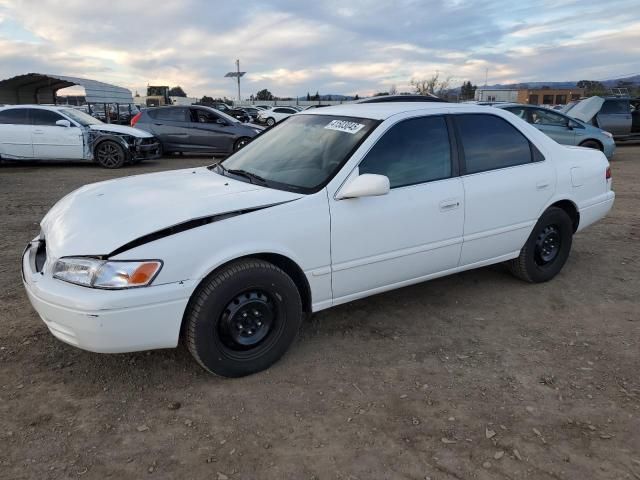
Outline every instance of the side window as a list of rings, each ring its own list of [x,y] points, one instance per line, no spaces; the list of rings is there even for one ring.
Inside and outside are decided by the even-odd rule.
[[[29,112],[31,120],[31,124],[41,126],[55,126],[57,120],[64,120],[64,117],[55,112],[47,110],[35,109],[29,109]]]
[[[629,102],[625,100],[606,100],[603,105],[599,113],[606,114],[628,114],[630,111]]]
[[[564,117],[556,113],[547,110],[541,109],[533,109],[531,113],[532,115],[532,123],[539,125],[559,126],[563,126],[563,127],[568,125],[568,120]]]
[[[153,118],[158,120],[182,122],[186,121],[186,109],[182,108],[160,108],[149,111],[149,115]]]
[[[216,123],[219,117],[215,114],[206,110],[200,109],[191,109],[191,121],[198,123]]]
[[[528,119],[527,110],[529,109],[522,107],[510,107],[504,109],[506,110],[526,121],[529,122],[529,117]]]
[[[278,113],[290,113],[287,109],[281,108],[277,108],[273,110],[275,111],[273,112]]]
[[[359,174],[368,173],[384,175],[389,178],[391,188],[417,184],[451,177],[451,150],[447,126],[443,116],[430,116],[401,121],[389,129],[377,142],[359,165]]]
[[[461,141],[467,174],[475,173],[525,164],[532,162],[532,151],[528,140],[511,124],[498,116],[485,114],[463,114],[455,116]]]
[[[542,103],[546,105],[549,105],[553,104],[553,95],[543,95],[543,101]]]
[[[4,124],[25,125],[29,124],[27,112],[27,109],[23,108],[16,108],[0,111],[0,124]]]

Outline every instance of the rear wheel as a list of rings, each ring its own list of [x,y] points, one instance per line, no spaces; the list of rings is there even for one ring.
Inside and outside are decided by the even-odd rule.
[[[602,151],[603,149],[602,145],[598,142],[594,140],[587,140],[579,144],[579,146],[595,149]]]
[[[573,224],[568,214],[562,209],[555,207],[550,207],[539,219],[518,257],[507,264],[514,275],[523,280],[532,283],[545,282],[555,277],[560,271],[568,258],[572,244]]]
[[[266,124],[270,127],[274,126],[276,122],[274,118],[273,117],[269,117],[266,122]]]
[[[240,377],[264,370],[278,360],[287,350],[297,335],[303,317],[301,297],[295,283],[284,271],[272,264],[258,259],[244,259],[232,263],[215,273],[202,284],[194,294],[185,315],[185,331],[187,347],[198,363],[209,372],[227,377]]]
[[[123,166],[126,160],[126,156],[123,147],[114,141],[106,140],[97,145],[95,152],[95,159],[102,167],[110,169],[119,168]]]

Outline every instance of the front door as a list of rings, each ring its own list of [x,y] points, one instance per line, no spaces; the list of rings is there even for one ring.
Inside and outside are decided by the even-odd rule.
[[[569,120],[565,117],[547,109],[537,108],[532,108],[530,111],[530,123],[560,144],[569,145],[575,145],[576,141],[576,132],[569,124]]]
[[[200,108],[191,108],[191,135],[195,146],[196,144],[200,150],[212,152],[232,152],[235,135],[233,127],[230,122],[211,110]]]
[[[464,217],[464,193],[461,179],[457,175],[445,116],[426,116],[401,121],[388,129],[368,153],[351,176],[368,173],[385,175],[389,178],[391,189],[388,195],[338,200],[330,197],[331,227],[332,279],[334,302],[340,303],[362,296],[424,279],[441,272],[457,267],[460,255]]]
[[[33,158],[33,150],[31,134],[32,127],[29,122],[27,108],[10,108],[0,111],[0,156],[7,158],[18,159],[29,159]]]
[[[73,124],[69,127],[55,125],[58,120],[68,120],[56,112],[48,110],[31,108],[29,111],[29,115],[32,126],[32,137],[34,158],[39,159],[84,159],[84,142],[83,133],[81,129]]]
[[[554,168],[517,128],[501,117],[491,114],[463,114],[454,116],[459,134],[463,159],[463,183],[465,194],[465,214],[464,237],[460,265],[465,266],[486,262],[491,263],[510,256],[522,248],[542,210],[554,193],[556,180]]]

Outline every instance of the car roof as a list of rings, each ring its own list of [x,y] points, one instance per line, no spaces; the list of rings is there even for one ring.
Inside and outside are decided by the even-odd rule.
[[[438,102],[391,102],[387,103],[354,103],[344,104],[316,109],[304,110],[296,115],[322,115],[345,116],[383,120],[400,113],[415,111],[438,111],[449,110],[453,111],[458,110],[473,113],[485,113],[492,107],[479,106],[471,104],[462,104]]]
[[[382,103],[399,102],[403,103],[408,102],[431,102],[448,103],[447,101],[439,98],[434,95],[425,95],[412,94],[408,95],[382,95],[375,97],[367,98],[356,101],[356,103]]]

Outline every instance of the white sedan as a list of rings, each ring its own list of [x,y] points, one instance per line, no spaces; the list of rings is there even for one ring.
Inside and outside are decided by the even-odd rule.
[[[17,105],[0,108],[0,159],[23,160],[81,160],[94,161],[106,168],[118,168],[127,163],[138,163],[144,159],[157,158],[161,152],[160,144],[152,134],[138,129],[126,126],[104,123],[81,111],[70,107],[62,107],[35,105]]]
[[[290,116],[299,112],[299,110],[293,107],[275,107],[258,112],[257,120],[260,122],[264,122],[270,127]]]
[[[614,202],[608,160],[597,150],[559,145],[534,127],[506,111],[464,104],[391,103],[335,106],[303,112],[262,135],[217,165],[136,176],[84,186],[60,200],[43,219],[40,234],[25,249],[22,266],[27,295],[53,335],[70,344],[96,352],[121,352],[174,347],[182,337],[198,363],[211,372],[233,378],[265,369],[286,353],[305,315],[367,296],[457,272],[505,261],[515,275],[526,282],[545,282],[558,275],[570,253],[573,235],[605,216]]]

